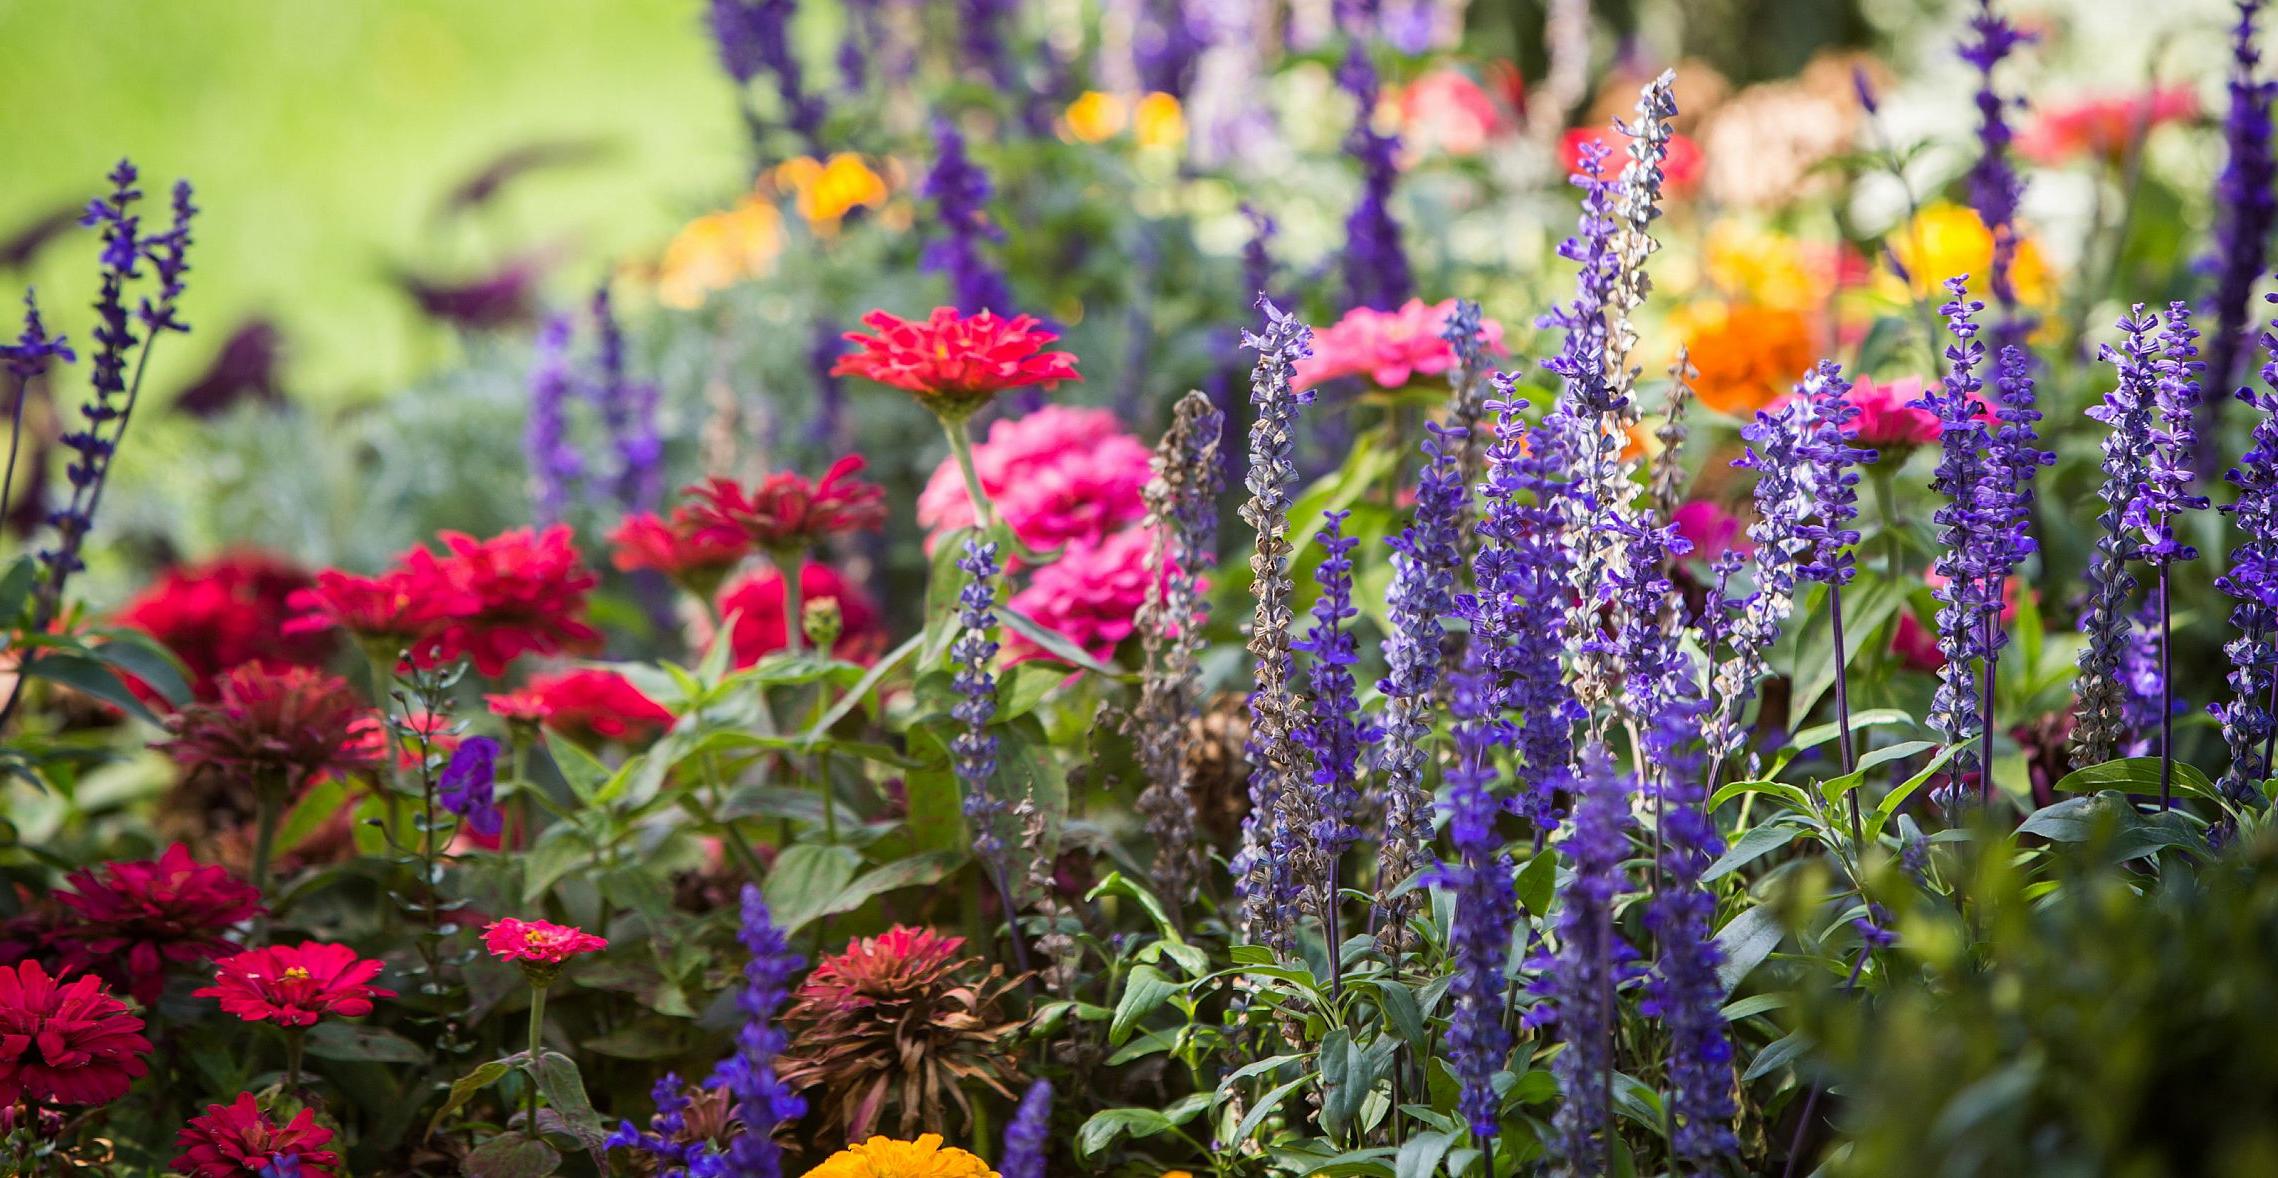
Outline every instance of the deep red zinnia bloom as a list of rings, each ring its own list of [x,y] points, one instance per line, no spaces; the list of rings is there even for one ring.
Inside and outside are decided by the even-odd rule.
[[[293,593],[288,600],[298,614],[283,625],[288,635],[340,628],[362,640],[410,643],[430,630],[454,607],[471,608],[472,600],[438,595],[435,586],[423,586],[421,595],[415,597],[413,584],[399,568],[372,578],[328,568],[317,573],[314,586]]]
[[[741,532],[707,531],[692,508],[684,505],[665,518],[648,512],[627,516],[611,535],[614,567],[627,572],[646,570],[657,572],[701,596],[708,595],[730,571],[750,553],[750,542]]]
[[[274,784],[290,791],[321,775],[344,776],[376,769],[385,758],[385,731],[378,717],[360,702],[342,678],[309,668],[293,667],[275,671],[248,664],[228,672],[217,681],[217,701],[188,707],[167,720],[171,738],[155,745],[191,772],[218,771],[262,785]]]
[[[739,540],[774,553],[797,553],[831,537],[882,528],[886,517],[883,487],[853,477],[866,465],[861,455],[846,455],[833,464],[819,480],[811,481],[796,473],[779,472],[768,475],[754,488],[748,489],[733,480],[716,477],[683,490],[692,501],[687,508],[698,537],[719,545]]]
[[[449,603],[441,618],[420,637],[412,658],[423,667],[468,658],[482,675],[497,677],[515,657],[525,653],[553,654],[597,643],[601,634],[582,619],[587,594],[598,581],[580,562],[567,525],[556,525],[541,532],[520,528],[483,541],[455,531],[440,534],[447,553],[440,556],[422,547],[404,556],[401,570],[414,600],[434,599]]]
[[[721,617],[734,616],[730,636],[732,664],[740,669],[755,665],[763,656],[786,648],[787,631],[782,577],[774,568],[763,568],[727,587],[716,603]],[[885,647],[878,608],[858,587],[832,566],[809,560],[802,566],[800,584],[802,604],[828,599],[837,601],[841,620],[840,634],[831,651],[835,657],[854,662],[871,662]],[[697,646],[709,646],[710,635],[699,633]]]
[[[394,997],[396,992],[367,984],[383,969],[380,961],[359,958],[354,950],[346,945],[305,941],[297,947],[267,946],[217,960],[214,985],[193,991],[193,997],[215,997],[224,1011],[247,1022],[270,1021],[287,1027],[306,1028],[327,1016],[358,1017],[371,1013],[375,997]]]
[[[151,1045],[142,1033],[145,1025],[92,975],[64,981],[51,977],[37,961],[27,961],[15,966],[0,966],[0,1107],[24,1102],[98,1106],[122,1098],[135,1078],[145,1074]]]
[[[1080,379],[1073,353],[1040,350],[1060,338],[1031,316],[1021,315],[1006,319],[986,310],[965,317],[951,307],[937,307],[925,321],[904,320],[881,309],[868,312],[861,321],[878,334],[847,333],[845,338],[857,347],[837,360],[832,375],[855,375],[910,392],[937,412],[963,417],[1003,390]]]
[[[630,743],[648,740],[672,725],[673,714],[641,692],[621,674],[601,669],[582,668],[536,676],[515,692],[485,696],[492,711],[508,720],[538,723],[569,736],[587,736]]]
[[[304,1107],[280,1128],[249,1093],[240,1093],[230,1105],[208,1105],[204,1115],[191,1119],[178,1133],[177,1147],[184,1151],[170,1161],[173,1169],[187,1178],[254,1178],[283,1157],[295,1160],[302,1178],[334,1178],[340,1159],[337,1153],[321,1148],[333,1138],[333,1132],[316,1124],[313,1110]]]
[[[73,872],[53,898],[70,913],[69,923],[56,934],[64,967],[89,970],[124,989],[145,1006],[156,1002],[169,966],[219,957],[237,948],[223,933],[264,910],[259,893],[218,866],[196,864],[183,844],[170,846],[157,860],[115,861]]]
[[[294,596],[314,586],[309,574],[267,554],[244,551],[201,564],[173,566],[118,612],[116,621],[149,634],[182,660],[196,698],[212,700],[217,692],[213,677],[240,664],[256,663],[269,669],[321,665],[334,645],[328,635],[288,629]]]
[[[525,921],[515,918],[503,918],[486,927],[484,934],[485,946],[492,956],[501,962],[526,962],[549,966],[558,965],[573,956],[599,951],[608,945],[605,939],[576,928],[558,925],[543,920]]]

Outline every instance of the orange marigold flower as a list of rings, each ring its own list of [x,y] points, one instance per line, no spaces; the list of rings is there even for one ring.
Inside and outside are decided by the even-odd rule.
[[[998,1174],[980,1157],[961,1149],[946,1147],[940,1134],[925,1133],[913,1141],[901,1141],[879,1136],[851,1145],[823,1161],[818,1167],[807,1172],[804,1178],[998,1178]]]
[[[1693,387],[1702,403],[1728,416],[1745,416],[1775,402],[1817,359],[1809,322],[1797,311],[1751,304],[1709,305],[1689,310],[1685,346],[1698,375]]]
[[[854,375],[909,392],[940,414],[961,419],[1004,390],[1080,379],[1073,353],[1040,350],[1060,338],[1032,316],[1020,315],[1007,319],[985,310],[968,317],[949,307],[937,307],[925,321],[905,320],[879,309],[867,313],[861,321],[878,334],[846,333],[855,350],[838,358],[832,375]]]

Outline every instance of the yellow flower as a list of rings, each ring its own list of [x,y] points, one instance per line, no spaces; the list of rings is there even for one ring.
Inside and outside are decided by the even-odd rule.
[[[1993,251],[1993,237],[1973,209],[1941,201],[1922,208],[1912,221],[1889,235],[1889,246],[1912,279],[1912,296],[1945,300],[1944,281],[1955,276],[1968,273],[1973,297],[1989,299],[1988,275]],[[2011,280],[2020,304],[2043,309],[2053,304],[2055,292],[2053,276],[2036,240],[2020,236],[2010,268]],[[1878,286],[1890,298],[1908,298],[1907,286],[1888,272],[1879,275]]]
[[[710,293],[768,272],[782,247],[781,214],[771,202],[751,196],[735,208],[698,217],[683,228],[667,246],[659,262],[656,283],[658,301],[674,308],[692,309],[701,305]]]
[[[1128,121],[1128,113],[1122,99],[1110,93],[1095,90],[1085,92],[1069,105],[1065,112],[1068,130],[1077,140],[1088,143],[1099,143],[1121,132]]]
[[[776,168],[773,177],[778,188],[794,192],[800,216],[818,228],[830,228],[856,207],[882,205],[888,194],[888,184],[856,154],[844,152],[832,155],[826,162],[803,156],[788,160]]]
[[[1772,403],[1787,392],[1817,360],[1809,321],[1796,310],[1745,303],[1727,304],[1708,302],[1684,306],[1671,319],[1681,333],[1697,377],[1693,386],[1702,404],[1729,416],[1745,416]]]
[[[1176,147],[1185,140],[1186,126],[1181,105],[1176,96],[1163,92],[1151,92],[1137,102],[1134,118],[1134,131],[1142,147]]]
[[[876,1136],[839,1152],[806,1174],[805,1178],[1001,1178],[981,1158],[960,1149],[943,1148],[940,1134],[924,1134],[912,1143]]]
[[[1732,220],[1720,220],[1710,228],[1704,247],[1703,265],[1708,281],[1720,294],[1772,307],[1802,310],[1825,303],[1829,284],[1823,266],[1815,265],[1804,244],[1791,236]]]

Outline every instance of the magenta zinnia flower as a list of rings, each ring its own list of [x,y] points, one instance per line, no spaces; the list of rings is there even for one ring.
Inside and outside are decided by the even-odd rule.
[[[1145,603],[1148,580],[1147,560],[1154,540],[1148,529],[1130,528],[1098,541],[1070,545],[1058,559],[1034,570],[1028,586],[1013,596],[1010,605],[1049,630],[1062,635],[1098,659],[1110,658],[1119,644],[1134,631],[1137,611]],[[1019,661],[1044,655],[1042,649],[1015,633],[1008,638],[1008,661]]]
[[[333,1178],[341,1161],[337,1153],[321,1148],[333,1139],[333,1132],[316,1124],[313,1109],[302,1108],[281,1128],[262,1110],[252,1093],[240,1093],[230,1105],[208,1105],[204,1115],[194,1118],[178,1133],[177,1146],[184,1151],[170,1162],[172,1169],[188,1178],[250,1178],[273,1173],[299,1174],[301,1178]]]
[[[1026,547],[1040,552],[1102,538],[1145,517],[1142,492],[1151,476],[1149,449],[1126,430],[1111,412],[1103,409],[1048,405],[1024,416],[995,420],[986,439],[974,445],[973,460],[981,486],[1002,520]],[[929,548],[949,531],[974,525],[975,513],[955,461],[947,458],[935,469],[917,503],[918,522],[929,531]]]
[[[192,992],[194,997],[215,997],[224,1011],[247,1022],[270,1021],[286,1027],[305,1028],[327,1016],[358,1017],[371,1013],[374,997],[394,997],[396,992],[367,984],[382,970],[382,962],[360,958],[346,945],[306,941],[296,947],[270,946],[231,955],[216,962],[215,984]]]
[[[1412,298],[1396,310],[1386,311],[1357,306],[1335,325],[1314,332],[1312,354],[1296,362],[1295,387],[1307,389],[1327,380],[1349,376],[1366,376],[1381,389],[1401,388],[1415,378],[1443,375],[1455,364],[1454,350],[1441,333],[1456,304],[1453,298],[1433,305]],[[1497,321],[1482,318],[1479,332],[1491,350],[1502,351],[1504,330]]]
[[[224,936],[230,927],[263,911],[259,893],[220,867],[194,863],[186,846],[175,843],[155,861],[118,861],[73,872],[55,898],[74,918],[57,935],[65,967],[89,970],[123,988],[146,1006],[158,1000],[168,967],[223,956],[237,947]]]
[[[151,1045],[142,1033],[145,1025],[91,975],[65,981],[50,977],[36,960],[15,966],[0,966],[0,1107],[22,1102],[101,1106],[123,1097],[133,1080],[145,1074]]]

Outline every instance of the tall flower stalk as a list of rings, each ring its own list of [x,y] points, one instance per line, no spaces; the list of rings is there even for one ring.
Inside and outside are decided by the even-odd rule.
[[[1346,140],[1346,150],[1360,163],[1363,179],[1360,199],[1346,220],[1346,247],[1342,256],[1347,306],[1392,311],[1413,294],[1413,281],[1399,226],[1391,213],[1390,202],[1399,173],[1399,140],[1396,134],[1379,133],[1373,124],[1379,96],[1379,79],[1364,39],[1354,38],[1336,75],[1339,86],[1354,99],[1356,110],[1353,126]]]
[[[1618,1014],[1617,990],[1635,956],[1614,925],[1614,904],[1623,887],[1622,864],[1629,850],[1628,835],[1632,825],[1629,782],[1616,770],[1605,747],[1593,744],[1583,750],[1575,783],[1574,812],[1563,847],[1572,863],[1555,923],[1557,946],[1553,957],[1543,961],[1534,987],[1545,1000],[1528,1011],[1531,1023],[1554,1021],[1566,1046],[1551,1063],[1563,1099],[1553,1119],[1550,1149],[1568,1174],[1612,1173],[1615,1131],[1612,1122],[1614,1036]]]
[[[2229,619],[2239,634],[2226,645],[2230,700],[2209,707],[2219,721],[2229,754],[2217,788],[2235,802],[2250,802],[2269,773],[2271,739],[2278,730],[2271,703],[2278,694],[2278,322],[2261,335],[2269,356],[2261,371],[2264,389],[2242,388],[2235,395],[2257,412],[2248,450],[2225,477],[2238,489],[2234,502],[2224,506],[2240,537],[2215,585],[2234,600]]]
[[[1753,498],[1757,518],[1747,529],[1756,550],[1747,558],[1754,587],[1743,597],[1726,597],[1724,587],[1739,567],[1738,554],[1728,554],[1732,563],[1718,566],[1717,592],[1705,616],[1702,648],[1716,661],[1709,685],[1710,706],[1703,732],[1709,755],[1708,783],[1718,782],[1725,764],[1741,750],[1747,736],[1741,720],[1766,671],[1769,653],[1792,611],[1801,558],[1810,547],[1805,525],[1813,507],[1807,482],[1810,401],[1798,398],[1772,411],[1763,411],[1741,432],[1747,451],[1732,465],[1757,472]]]
[[[1824,360],[1797,388],[1798,400],[1807,406],[1810,424],[1800,449],[1810,493],[1817,509],[1815,518],[1800,527],[1798,535],[1809,545],[1807,557],[1797,566],[1799,578],[1826,584],[1833,651],[1840,769],[1847,776],[1855,765],[1847,666],[1848,654],[1843,627],[1842,592],[1858,571],[1854,549],[1862,534],[1856,529],[1858,466],[1876,462],[1877,452],[1852,446],[1859,409],[1849,399],[1850,386],[1837,364]],[[1849,817],[1854,845],[1863,841],[1858,790],[1849,790]]]
[[[1011,804],[997,792],[998,738],[988,729],[997,711],[997,689],[991,666],[999,647],[995,639],[995,584],[999,571],[996,543],[968,534],[957,567],[967,577],[959,595],[959,632],[949,652],[956,669],[951,686],[958,699],[951,712],[961,729],[951,742],[952,763],[963,791],[963,809],[971,829],[975,857],[989,873],[1003,907],[1017,968],[1027,973],[1027,957],[1011,882],[1014,878],[1005,839]]]
[[[747,882],[742,888],[739,939],[750,956],[744,970],[745,985],[737,996],[737,1006],[744,1019],[735,1036],[735,1050],[718,1064],[707,1086],[725,1086],[735,1098],[742,1130],[727,1147],[725,1173],[741,1178],[779,1178],[781,1154],[774,1140],[776,1126],[799,1119],[806,1112],[806,1102],[778,1077],[777,1060],[790,1041],[777,1018],[790,994],[792,980],[803,964],[773,921],[758,886]]]
[[[1428,862],[1432,832],[1432,796],[1425,783],[1435,698],[1440,682],[1446,632],[1442,619],[1455,611],[1462,514],[1469,495],[1460,466],[1466,446],[1464,430],[1428,422],[1424,466],[1418,480],[1414,516],[1400,535],[1391,539],[1393,574],[1387,597],[1387,628],[1382,652],[1387,672],[1377,685],[1384,699],[1377,764],[1382,773],[1384,815],[1377,874],[1378,892],[1374,918],[1380,942],[1388,953],[1396,953],[1408,943],[1407,925],[1422,897],[1414,890],[1396,893]]]
[[[1986,354],[1974,316],[1985,304],[1969,299],[1964,278],[1949,279],[1950,300],[1940,308],[1953,340],[1946,348],[1947,373],[1914,405],[1939,419],[1941,452],[1931,488],[1944,499],[1933,515],[1942,548],[1934,563],[1939,649],[1946,660],[1932,701],[1931,724],[1950,744],[1963,747],[1949,762],[1956,789],[1977,766],[1978,751],[1970,747],[1991,724],[1979,690],[1978,669],[1988,655],[1985,596],[1988,567],[1984,539],[1996,524],[1982,496],[1988,476],[1987,441],[1979,368]],[[1996,581],[1990,608],[1998,618],[2001,586]],[[1988,767],[1980,791],[1990,789]]]
[[[1959,57],[1978,72],[1978,85],[1974,98],[1978,113],[1979,154],[1966,177],[1969,200],[1992,237],[1992,251],[1986,279],[2001,314],[2001,325],[1994,335],[1998,343],[2022,342],[2023,330],[2016,317],[2018,302],[2011,275],[2018,244],[2016,216],[2025,186],[2008,157],[2014,135],[2007,114],[2014,101],[2000,95],[1993,78],[1999,64],[2029,38],[1995,10],[1994,0],[1980,0],[1970,23],[1971,38],[1958,46]]]
[[[1983,489],[1979,494],[1985,515],[1972,539],[1982,550],[1977,602],[1984,655],[1980,760],[1984,774],[1984,792],[1990,796],[1995,698],[2000,656],[2008,641],[2001,616],[2006,604],[2006,587],[2023,562],[2039,549],[2032,532],[2035,480],[2040,467],[2054,463],[2055,454],[2038,448],[2037,424],[2040,419],[2030,358],[2023,348],[2011,343],[2002,347],[1995,362],[1993,407],[1996,423],[1989,431]]]
[[[2095,552],[2086,570],[2087,594],[2079,625],[2085,641],[2079,654],[2075,694],[2074,760],[2090,765],[2111,759],[2126,736],[2123,660],[2129,639],[2129,600],[2137,584],[2129,563],[2142,555],[2137,528],[2145,518],[2137,502],[2150,477],[2159,394],[2160,360],[2153,333],[2156,325],[2139,304],[2117,324],[2123,335],[2120,347],[2104,346],[2100,355],[2115,366],[2117,381],[2101,403],[2084,411],[2108,429],[2102,445],[2104,479],[2098,492],[2103,503]]]
[[[1225,417],[1201,392],[1189,392],[1174,407],[1172,422],[1152,457],[1153,476],[1142,493],[1149,512],[1143,525],[1155,539],[1149,550],[1146,598],[1136,617],[1143,653],[1140,693],[1125,730],[1133,736],[1148,783],[1136,803],[1156,846],[1152,875],[1158,892],[1176,913],[1193,894],[1202,859],[1196,842],[1192,768],[1186,755],[1184,735],[1201,708],[1200,658],[1208,604],[1200,585],[1201,574],[1217,564],[1218,497],[1221,487],[1220,441]]]
[[[1327,511],[1318,539],[1322,553],[1315,575],[1318,592],[1307,632],[1293,647],[1306,653],[1311,712],[1296,735],[1312,766],[1310,785],[1314,822],[1296,866],[1303,873],[1310,898],[1307,905],[1320,921],[1329,946],[1332,993],[1341,993],[1340,875],[1342,857],[1359,838],[1357,820],[1361,804],[1358,776],[1362,750],[1380,735],[1373,725],[1360,720],[1353,667],[1358,663],[1357,644],[1346,623],[1359,615],[1352,603],[1352,550],[1358,541],[1343,532],[1350,511]]]
[[[1517,906],[1512,866],[1494,826],[1503,806],[1491,791],[1497,776],[1492,754],[1499,720],[1486,674],[1478,664],[1482,651],[1472,646],[1465,667],[1450,676],[1455,761],[1447,771],[1449,836],[1457,857],[1434,868],[1429,881],[1454,895],[1446,949],[1454,969],[1448,985],[1451,1007],[1447,1037],[1448,1062],[1459,1084],[1458,1111],[1492,1168],[1493,1145],[1502,1101],[1491,1082],[1509,1056],[1513,1039],[1504,1022],[1508,986],[1506,975]]]
[[[2225,161],[2214,190],[2215,215],[2211,250],[2203,265],[2215,275],[2206,313],[2214,323],[2208,342],[2205,380],[2212,394],[2201,405],[2199,469],[2211,474],[2219,458],[2215,425],[2250,345],[2251,289],[2263,272],[2270,233],[2278,221],[2278,157],[2273,154],[2272,102],[2278,98],[2278,82],[2262,78],[2256,26],[2261,0],[2239,0],[2232,41],[2232,67],[2227,84],[2228,104],[2224,125]]]
[[[24,326],[15,345],[0,345],[0,362],[4,362],[14,387],[11,409],[11,430],[5,473],[0,475],[0,520],[10,519],[16,467],[22,441],[24,408],[32,383],[48,371],[52,360],[60,360],[65,364],[75,363],[77,358],[64,334],[49,335],[39,313],[35,293],[27,288],[24,297]]]
[[[965,137],[947,117],[936,117],[932,125],[937,155],[922,184],[920,193],[934,204],[942,235],[924,248],[920,268],[945,274],[956,310],[968,315],[987,310],[1003,316],[1014,313],[1013,299],[1003,272],[986,256],[986,244],[1003,240],[1003,231],[990,218],[986,209],[993,190],[988,174],[968,157]]]
[[[1245,753],[1249,766],[1250,813],[1244,818],[1242,847],[1232,866],[1242,900],[1241,933],[1282,951],[1288,947],[1289,918],[1298,903],[1291,860],[1311,826],[1302,749],[1294,737],[1300,720],[1292,688],[1291,636],[1293,586],[1290,573],[1289,513],[1295,480],[1294,429],[1298,411],[1313,395],[1294,386],[1295,363],[1311,354],[1311,330],[1261,296],[1264,330],[1243,333],[1244,346],[1258,353],[1251,384],[1250,461],[1246,484],[1250,493],[1240,517],[1255,530],[1251,591],[1255,604],[1247,647],[1254,659],[1254,681],[1249,703],[1251,726]]]
[[[2208,498],[2189,494],[2197,454],[2193,426],[2200,395],[2200,363],[2188,304],[2171,302],[2162,325],[2154,388],[2155,414],[2144,481],[2128,515],[2143,539],[2139,551],[2155,572],[2158,607],[2160,707],[2161,808],[2172,807],[2173,741],[2172,613],[2171,566],[2197,558],[2196,548],[2177,539],[2178,524],[2188,512],[2207,509]]]

